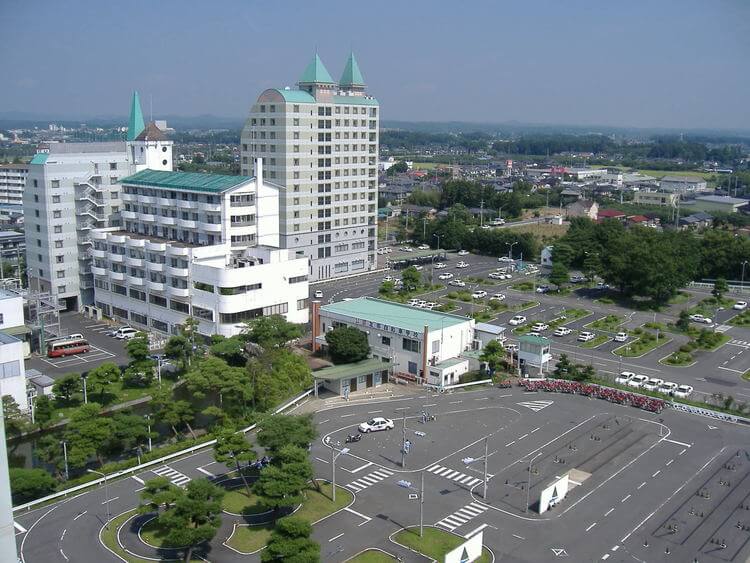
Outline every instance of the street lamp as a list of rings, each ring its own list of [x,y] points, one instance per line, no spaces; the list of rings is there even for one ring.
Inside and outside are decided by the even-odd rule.
[[[147,421],[147,430],[148,444],[149,452],[153,451],[152,450],[152,442],[151,429],[151,425],[150,414],[146,414],[148,415],[144,415]]]
[[[484,444],[485,452],[483,457],[477,458],[468,457],[461,460],[465,465],[469,465],[477,461],[484,461],[484,472],[483,495],[482,497],[486,502],[487,498],[487,493],[488,463],[488,440],[489,436],[484,437]]]
[[[512,243],[506,243],[506,246],[509,246],[508,257],[510,259],[512,259],[512,250],[514,245],[518,244],[519,241],[516,241]]]
[[[420,485],[419,489],[412,487],[411,482],[404,480],[400,480],[396,483],[400,486],[409,490],[417,493],[420,503],[420,537],[423,537],[423,514],[424,492],[424,469],[420,473]]]
[[[342,448],[337,455],[334,446],[331,446],[331,453],[332,475],[332,500],[335,504],[336,498],[336,479],[335,464],[336,460],[339,456],[348,454],[350,450],[349,448]]]
[[[108,490],[108,483],[107,476],[105,473],[90,469],[87,469],[87,472],[99,475],[103,477],[105,485],[106,520],[105,527],[108,531],[109,527],[109,523],[111,518],[110,515],[110,507],[109,502],[110,502]]]
[[[68,481],[69,479],[68,456],[67,458],[67,443],[66,441],[62,441],[63,450],[64,456],[64,464],[65,480]]]
[[[543,454],[540,452],[535,456],[529,460],[528,472],[527,493],[526,504],[525,509],[525,513],[528,513],[528,511],[530,500],[531,477],[532,473],[531,474],[532,465],[533,461]]]
[[[84,403],[87,404],[87,377],[84,373],[81,377],[83,385],[83,393]]]
[[[749,262],[746,260],[742,262],[741,283],[741,288],[744,294],[744,283],[745,267]]]

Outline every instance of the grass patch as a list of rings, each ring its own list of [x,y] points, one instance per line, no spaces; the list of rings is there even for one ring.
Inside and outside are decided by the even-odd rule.
[[[661,363],[673,366],[686,366],[692,364],[694,360],[693,356],[689,352],[677,351],[659,362]]]
[[[471,316],[475,321],[480,322],[486,322],[492,319],[493,315],[486,309],[484,310],[472,313]]]
[[[498,284],[498,282],[494,280],[486,278],[476,277],[471,276],[462,279],[466,282],[470,283],[493,286]]]
[[[728,321],[730,325],[741,327],[750,327],[750,310],[746,310],[733,317]]]
[[[625,319],[617,315],[608,315],[585,325],[586,328],[590,328],[598,330],[602,330],[611,332],[615,332]]]
[[[336,502],[332,503],[332,487],[330,483],[318,481],[322,491],[318,491],[311,486],[304,493],[304,500],[302,506],[294,515],[306,519],[312,523],[317,521],[326,516],[349,505],[353,500],[353,496],[351,492],[337,485]]]
[[[458,309],[460,308],[456,305],[451,303],[443,303],[434,308],[435,311],[446,313],[449,313]]]
[[[256,514],[266,512],[268,508],[261,504],[257,496],[251,493],[248,497],[247,490],[243,487],[227,491],[222,500],[222,509],[233,514]]]
[[[423,537],[419,536],[419,527],[411,527],[400,531],[392,538],[397,542],[420,553],[437,561],[443,561],[445,554],[464,543],[465,539],[460,536],[455,535],[436,528],[424,526],[423,531]],[[481,557],[476,560],[482,563],[488,563],[492,560],[490,554],[485,548]]]
[[[105,546],[111,550],[124,560],[130,563],[153,563],[148,560],[136,557],[128,553],[121,548],[117,540],[117,530],[130,518],[137,512],[134,509],[117,516],[110,521],[109,529],[102,529],[100,535],[101,539]]]
[[[505,311],[509,309],[509,306],[505,303],[501,301],[494,299],[490,299],[488,302],[489,307],[493,312],[497,313]]]
[[[471,292],[464,290],[459,291],[452,291],[444,296],[448,299],[456,300],[464,302],[472,302],[472,296]]]
[[[678,291],[678,293],[668,300],[668,305],[674,305],[686,303],[690,298],[690,294],[682,291]]]
[[[606,335],[597,335],[595,338],[587,342],[580,343],[580,347],[585,348],[595,348],[601,345],[610,340],[610,337]]]
[[[615,300],[609,297],[604,296],[606,297],[601,297],[594,300],[596,302],[602,304],[614,304]]]
[[[750,370],[748,370],[742,375],[742,379],[749,381],[750,381]]]
[[[534,291],[534,283],[530,281],[524,281],[511,285],[511,288],[520,291],[530,292]]]
[[[157,518],[154,518],[143,525],[140,531],[141,538],[148,544],[157,548],[178,548],[183,546],[174,545],[167,541],[166,536],[169,531],[159,523]]]
[[[349,558],[348,563],[389,563],[397,560],[395,558],[382,551],[373,549],[369,549],[350,559]]]
[[[264,548],[269,540],[274,527],[273,522],[258,526],[237,526],[231,536],[226,542],[227,545],[243,553],[252,553]]]
[[[511,309],[512,311],[519,312],[539,305],[539,301],[525,301],[521,303],[522,304],[512,306]]]
[[[538,223],[519,225],[515,226],[509,223],[507,228],[512,228],[514,232],[525,233],[531,233],[541,238],[546,241],[551,241],[563,236],[567,233],[569,226],[565,224],[561,225],[547,223]]]
[[[654,333],[639,328],[632,331],[633,335],[637,336],[638,338],[614,350],[614,354],[623,357],[639,357],[653,350],[670,342],[671,338],[662,335],[657,339]]]

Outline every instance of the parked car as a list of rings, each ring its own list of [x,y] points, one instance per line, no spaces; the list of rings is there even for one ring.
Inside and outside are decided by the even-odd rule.
[[[422,250],[426,250],[430,248],[429,245],[423,244],[417,247],[419,248],[417,249]]]
[[[630,381],[636,374],[632,372],[626,371],[622,371],[615,379],[615,383],[620,384],[627,385]]]
[[[584,331],[579,333],[577,340],[581,342],[587,342],[592,340],[596,337],[595,333],[587,331]]]
[[[505,350],[512,354],[514,354],[518,352],[518,345],[514,344],[506,344],[508,345],[504,345]]]
[[[626,342],[628,338],[628,336],[626,332],[619,332],[615,335],[614,340],[617,342]]]
[[[506,256],[502,256],[498,258],[498,262],[514,262],[514,260],[510,257]]]
[[[550,291],[550,287],[547,285],[541,285],[536,288],[536,292],[542,294],[546,293]]]
[[[559,327],[553,332],[554,336],[560,336],[558,337],[565,336],[571,334],[572,330],[570,328],[564,327]]]
[[[503,278],[501,279],[512,279],[512,275],[510,273],[509,273],[502,274]]]
[[[114,336],[118,339],[131,339],[135,337],[140,331],[129,327],[125,327],[127,328],[122,328],[118,330]]]
[[[499,293],[494,293],[490,299],[493,300],[497,300],[501,301],[506,299],[506,298],[505,294]]]
[[[676,383],[665,381],[658,387],[658,392],[668,395],[672,395],[678,387]]]
[[[115,337],[121,329],[130,328],[128,325],[124,325],[108,331],[104,333],[106,336]]]
[[[421,265],[414,265],[415,270],[420,271],[421,271],[425,268]]]
[[[647,376],[639,374],[635,374],[625,385],[636,388],[639,388],[650,379]]]
[[[488,278],[493,279],[501,280],[504,279],[504,274],[497,272],[493,272],[489,274],[488,273]]]
[[[457,254],[459,255],[457,256],[465,256],[470,254],[470,252],[466,250],[459,250]]]
[[[395,281],[395,278],[393,276],[389,275],[387,275],[387,276],[383,278],[383,282],[391,282]]]
[[[525,316],[521,315],[517,315],[510,319],[509,324],[515,326],[520,325],[526,322],[527,320]]]
[[[316,290],[314,293],[314,298],[318,299],[323,297],[323,291],[321,290]]]
[[[444,280],[452,279],[453,278],[453,274],[448,272],[441,274],[438,277],[439,279]]]
[[[445,263],[439,262],[434,265],[434,269],[443,269],[447,267]]]
[[[463,281],[459,279],[454,279],[449,282],[449,285],[457,287],[465,287],[466,285],[467,284]]]
[[[394,424],[393,420],[382,417],[375,417],[369,421],[361,423],[358,428],[360,432],[365,433],[373,432],[375,431],[390,430],[394,428]]]
[[[455,267],[460,269],[469,267],[469,264],[465,262],[461,261],[457,263]]]
[[[574,275],[570,277],[570,282],[573,283],[580,283],[584,282],[586,278],[584,276],[578,275]]]
[[[747,302],[742,301],[738,301],[733,305],[733,309],[738,310],[745,310],[748,306]]]
[[[536,322],[532,327],[532,331],[539,332],[549,329],[549,325],[545,323],[541,322]]]
[[[407,300],[407,304],[411,306],[415,306],[419,303],[419,299],[414,298]]]
[[[604,290],[609,288],[609,285],[605,283],[601,282],[598,282],[596,288],[599,290]]]
[[[480,299],[485,297],[487,296],[487,292],[483,290],[477,290],[472,293],[472,298],[476,299]]]
[[[644,390],[655,391],[664,383],[664,380],[657,378],[650,378],[641,385]]]
[[[706,324],[712,324],[712,320],[711,319],[700,314],[693,314],[689,316],[690,320],[694,322]]]
[[[688,398],[693,392],[693,386],[683,384],[678,386],[676,390],[673,392],[673,396],[679,398]]]

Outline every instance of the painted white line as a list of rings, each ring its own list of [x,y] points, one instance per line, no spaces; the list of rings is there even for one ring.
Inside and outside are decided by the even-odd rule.
[[[87,513],[87,511],[85,510],[73,518],[74,522],[75,521]]]
[[[118,497],[113,497],[108,500],[109,501],[105,500],[104,502],[101,502],[101,505],[104,505],[108,503],[106,502],[112,502],[118,499],[119,499],[119,495]]]
[[[661,471],[662,470],[657,470],[653,475],[652,473],[652,478],[657,476]]]
[[[143,485],[145,484],[144,480],[143,480],[138,477],[134,475],[131,475],[132,480],[133,479],[140,484]]]
[[[620,546],[618,545],[616,545],[610,550],[614,552],[618,550]]]
[[[215,474],[212,473],[208,471],[201,467],[197,467],[196,469],[200,472],[212,478],[216,477]]]
[[[327,419],[323,421],[320,421],[319,425],[320,423],[321,425],[326,423],[330,421],[330,419]]]
[[[352,414],[348,414],[340,415],[341,419],[342,418],[348,417],[355,416],[359,413],[350,413]]]
[[[449,402],[449,404],[458,404],[463,402],[460,400],[458,401]]]
[[[691,444],[678,441],[670,439],[663,439],[662,441],[671,443],[689,448],[692,446]]]
[[[505,445],[505,447],[508,447],[515,443],[517,441],[513,440],[515,441],[512,441]]]
[[[646,485],[646,482],[642,482],[637,488],[637,490],[639,490],[644,486]]]
[[[342,533],[338,535],[333,537],[328,540],[329,543],[343,536],[345,534],[343,533]]]
[[[595,522],[588,527],[587,527],[585,531],[587,532],[591,530],[592,528],[596,526],[597,523]]]
[[[523,435],[518,438],[519,441],[523,439],[529,435],[528,433]]]
[[[315,459],[323,463],[329,464],[329,461],[318,457],[315,457]]]
[[[512,536],[516,538],[521,540],[525,540],[525,538],[521,536],[516,534],[512,534]]]
[[[670,459],[666,464],[666,466],[667,466],[671,465],[674,461],[674,459]]]
[[[14,528],[20,532],[21,533],[25,533],[27,530],[17,522],[15,520],[14,522]]]
[[[684,454],[684,453],[688,450],[684,449],[680,451],[678,455],[680,455],[680,456]]]
[[[614,511],[614,507],[610,508],[604,515],[605,517],[612,513]]]
[[[364,469],[373,465],[372,461],[367,463],[359,467],[352,470],[351,469],[351,473],[356,473]]]
[[[69,560],[65,553],[63,551],[61,547],[59,550],[63,558],[67,561]]]
[[[480,401],[487,400],[490,398],[488,397],[483,397],[481,398],[476,398],[473,400]]]
[[[60,541],[62,542],[67,532],[67,528],[65,529],[64,529],[60,537]]]
[[[468,533],[463,537],[468,538],[472,536],[489,526],[489,525],[485,523]]]
[[[532,434],[539,430],[541,428],[539,427],[538,427],[534,429],[529,433]]]
[[[611,554],[606,554],[604,555],[603,555],[601,559],[604,560],[608,559],[610,555]]]
[[[427,404],[423,405],[423,407],[430,407],[437,406],[437,404]]]
[[[360,517],[366,521],[370,521],[372,518],[367,516],[352,509],[348,507],[347,507],[343,509],[353,514]]]
[[[373,411],[368,411],[368,414],[372,414],[384,412],[381,410],[375,410]]]
[[[633,495],[629,494],[628,495],[624,497],[621,501],[621,503],[623,503],[629,499]]]

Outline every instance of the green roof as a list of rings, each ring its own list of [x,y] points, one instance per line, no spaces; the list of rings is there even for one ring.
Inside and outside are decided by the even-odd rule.
[[[300,84],[322,83],[329,84],[335,84],[331,76],[325,67],[317,53],[316,53],[313,59],[306,68],[299,80]]]
[[[392,364],[390,361],[386,362],[379,359],[370,358],[361,361],[348,364],[336,365],[312,372],[313,377],[317,379],[338,380],[356,377],[380,371],[389,369]]]
[[[339,84],[343,86],[364,86],[364,80],[356,60],[353,51],[347,60],[345,68],[340,79]]]
[[[523,342],[540,345],[545,345],[549,344],[550,340],[544,337],[531,335],[524,335],[519,338],[519,342]]]
[[[465,363],[468,359],[462,357],[450,358],[431,366],[432,367],[438,368],[442,370],[446,369]]]
[[[202,173],[184,172],[158,171],[147,169],[136,173],[121,180],[122,184],[134,184],[146,186],[184,190],[219,193],[248,182],[254,178],[247,176],[234,176]]]
[[[347,301],[343,301],[323,306],[321,310],[329,313],[333,313],[382,325],[399,328],[421,334],[426,324],[430,331],[437,331],[441,329],[472,321],[473,320],[466,317],[422,309],[398,303],[365,297]]]
[[[285,102],[300,103],[315,103],[316,101],[314,97],[309,93],[305,91],[301,90],[283,89],[273,89],[277,92],[284,98]]]
[[[50,154],[46,153],[37,153],[32,159],[29,164],[39,164],[41,165],[45,164]]]
[[[128,128],[127,139],[129,141],[135,140],[145,128],[143,116],[139,98],[138,92],[134,92],[132,97],[131,104]]]
[[[346,96],[334,95],[333,100],[335,104],[361,105],[378,106],[379,104],[377,100],[373,97],[357,96]]]

